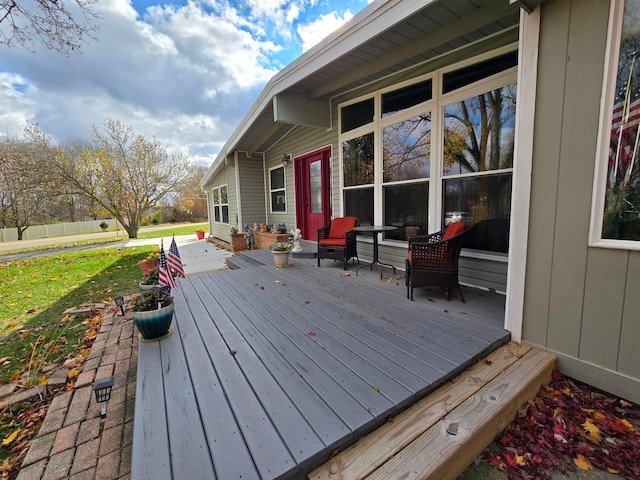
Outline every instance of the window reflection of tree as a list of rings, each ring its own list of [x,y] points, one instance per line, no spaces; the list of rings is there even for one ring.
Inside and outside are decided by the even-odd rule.
[[[373,133],[371,133],[343,142],[343,177],[345,186],[374,184],[374,148]]]
[[[430,167],[429,163],[430,157],[431,135],[431,114],[426,114],[417,116],[384,128],[383,133],[383,181],[388,182],[424,178],[429,176]]]
[[[471,98],[445,108],[444,151],[443,159],[444,175],[451,175],[503,170],[513,167],[514,129],[516,86],[510,85]],[[505,189],[510,189],[511,175],[497,175],[491,182],[477,182],[476,201],[469,205],[470,197],[460,194],[448,199],[449,203],[457,197],[456,211],[470,211],[471,217],[476,221],[504,217],[505,213],[503,202]]]
[[[309,164],[309,173],[310,195],[310,210],[314,213],[322,213],[322,204],[321,161],[317,160]]]

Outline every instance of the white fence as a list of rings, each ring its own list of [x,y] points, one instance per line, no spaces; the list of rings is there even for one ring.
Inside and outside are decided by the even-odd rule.
[[[102,231],[100,224],[105,221],[108,225],[108,230],[115,231],[116,225],[114,219],[94,220],[78,222],[30,226],[23,234],[23,240],[29,240],[78,234],[100,232]],[[17,228],[5,228],[0,230],[0,242],[18,241]],[[120,224],[118,229],[123,230]]]

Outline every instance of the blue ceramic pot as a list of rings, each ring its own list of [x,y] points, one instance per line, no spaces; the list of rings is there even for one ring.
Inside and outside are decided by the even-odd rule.
[[[171,305],[155,310],[150,311],[132,312],[132,317],[143,339],[155,339],[168,335],[174,311],[174,306],[172,303]]]

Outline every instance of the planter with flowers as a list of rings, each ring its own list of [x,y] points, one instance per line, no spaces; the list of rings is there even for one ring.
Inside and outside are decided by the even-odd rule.
[[[158,268],[159,264],[159,252],[152,252],[143,260],[138,263],[142,272],[143,276],[148,274],[152,270]]]
[[[274,267],[279,268],[287,266],[289,262],[289,254],[292,248],[292,244],[287,242],[280,243],[280,242],[271,247],[271,251],[273,255],[274,261]]]
[[[170,334],[170,327],[174,311],[173,299],[168,288],[163,286],[158,286],[148,290],[144,291],[133,300],[130,308],[132,313],[132,317],[140,333],[143,340],[158,340]]]
[[[149,290],[159,285],[159,268],[155,268],[150,270],[147,274],[143,276],[143,280],[139,285],[140,290],[143,291]]]

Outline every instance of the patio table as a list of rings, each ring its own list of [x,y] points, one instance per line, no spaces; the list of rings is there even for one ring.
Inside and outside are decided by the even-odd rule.
[[[378,252],[378,234],[383,232],[396,230],[399,228],[395,226],[358,226],[353,229],[358,233],[373,233],[373,260],[371,263],[359,266],[356,271],[356,275],[358,275],[361,268],[369,266],[372,271],[374,264],[378,270],[381,279],[383,278],[383,274],[380,268],[381,265],[392,268],[395,275],[396,269],[394,265],[383,263],[379,261]]]

